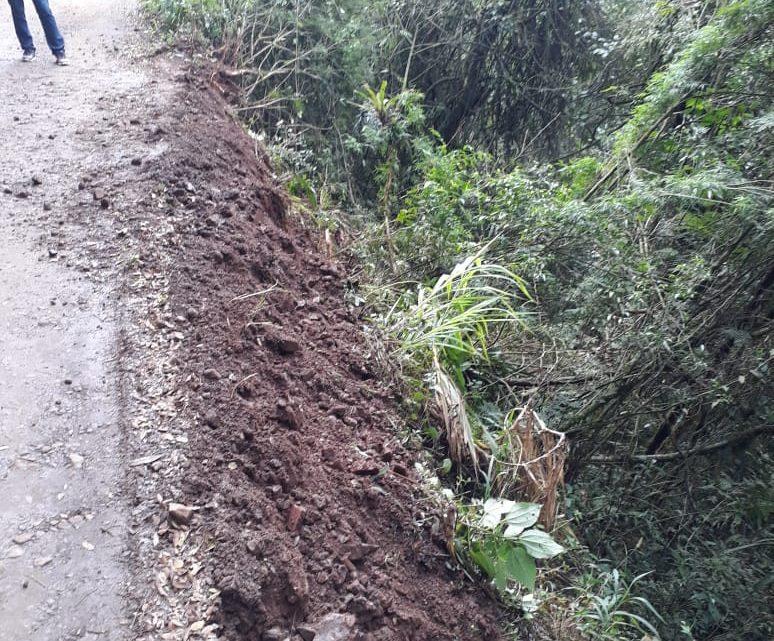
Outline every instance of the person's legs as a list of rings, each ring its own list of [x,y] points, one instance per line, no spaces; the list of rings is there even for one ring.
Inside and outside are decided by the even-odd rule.
[[[64,40],[58,28],[56,21],[50,8],[48,0],[32,0],[43,27],[48,45],[54,55],[58,57],[59,55],[64,54],[65,46]]]
[[[35,51],[34,41],[25,16],[24,0],[9,0],[15,29],[21,47],[25,54]]]

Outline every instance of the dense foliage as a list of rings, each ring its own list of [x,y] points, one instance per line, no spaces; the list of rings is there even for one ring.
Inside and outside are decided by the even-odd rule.
[[[431,380],[427,411],[416,408],[413,419],[439,455],[437,472],[461,493],[460,552],[507,588],[475,534],[479,504],[469,498],[536,501],[517,474],[525,446],[517,407],[537,408],[555,441],[539,458],[547,461],[567,439],[572,447],[556,460],[566,478],[558,537],[570,544],[576,535],[599,562],[576,552],[577,626],[587,638],[640,638],[655,625],[664,639],[772,638],[774,466],[772,462],[774,325],[774,215],[772,204],[774,5],[766,0],[679,1],[587,0],[335,1],[149,0],[164,25],[208,39],[245,90],[244,113],[275,145],[279,163],[295,174],[290,185],[314,208],[332,204],[349,211],[348,223],[360,239],[351,246],[368,270],[375,312],[400,340],[405,376],[418,389]],[[508,563],[517,564],[523,552],[508,551]],[[561,477],[543,485],[559,493]],[[452,407],[463,408],[464,418],[450,418]]]

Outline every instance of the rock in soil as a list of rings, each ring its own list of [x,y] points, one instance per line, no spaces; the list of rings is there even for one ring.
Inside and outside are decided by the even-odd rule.
[[[300,635],[303,641],[312,641],[316,638],[317,630],[313,627],[308,625],[302,624],[298,624],[295,629],[297,634]]]
[[[304,511],[300,506],[294,504],[290,506],[288,514],[287,525],[289,531],[294,532],[298,530],[302,520]]]
[[[176,524],[183,525],[189,525],[192,519],[194,512],[194,508],[180,503],[170,503],[168,509],[168,514],[169,520]]]
[[[286,641],[289,637],[286,631],[279,628],[271,628],[264,632],[261,638],[262,641]]]
[[[315,641],[354,641],[355,616],[351,614],[345,614],[331,613],[322,618],[316,625],[316,634],[314,638]]]

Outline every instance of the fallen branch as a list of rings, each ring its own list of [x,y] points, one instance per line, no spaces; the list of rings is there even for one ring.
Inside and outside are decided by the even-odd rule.
[[[686,100],[692,95],[693,89],[683,95],[675,102],[644,132],[627,153],[629,156],[635,153],[650,137],[682,104]],[[616,159],[612,165],[592,187],[587,192],[583,198],[583,202],[588,202],[621,167],[620,159]],[[629,170],[624,169],[624,174]]]
[[[616,456],[595,456],[590,458],[591,462],[603,464],[614,464],[636,462],[643,463],[653,461],[669,461],[681,459],[686,459],[690,457],[710,453],[755,437],[761,434],[774,432],[774,425],[769,424],[756,427],[719,442],[697,448],[684,452],[675,452],[664,454]]]
[[[248,75],[253,75],[259,73],[259,71],[255,69],[251,68],[233,69],[228,69],[224,68],[224,69],[219,70],[220,75],[229,78],[233,78],[242,77]]]
[[[599,378],[600,374],[588,374],[590,375],[571,376],[542,380],[538,378],[509,378],[506,382],[515,387],[551,386],[575,384],[590,381]]]

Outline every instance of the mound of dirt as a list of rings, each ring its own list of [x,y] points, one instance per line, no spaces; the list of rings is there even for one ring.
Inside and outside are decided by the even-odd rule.
[[[165,182],[166,208],[188,211],[180,245],[169,249],[177,269],[170,303],[178,316],[191,324],[179,350],[198,424],[192,427],[185,493],[210,533],[222,603],[219,615],[225,638],[232,640],[398,641],[499,640],[498,610],[490,597],[449,567],[449,558],[434,515],[420,515],[417,501],[420,497],[412,453],[403,449],[395,433],[400,424],[393,392],[374,375],[360,325],[344,302],[344,271],[321,253],[314,235],[288,213],[286,199],[268,163],[233,118],[225,102],[207,84],[190,81],[175,127],[178,137],[159,174]]]

